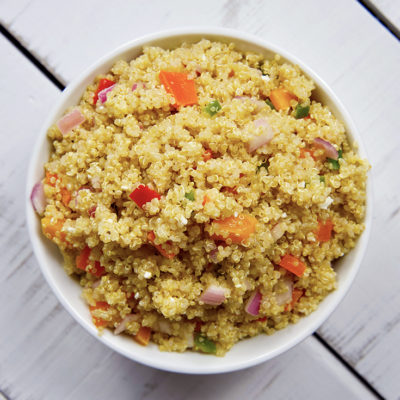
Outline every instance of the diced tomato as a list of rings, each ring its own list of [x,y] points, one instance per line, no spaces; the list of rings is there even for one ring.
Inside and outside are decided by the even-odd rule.
[[[98,86],[98,87],[95,92],[93,98],[93,103],[95,106],[98,100],[98,94],[103,90],[115,84],[115,82],[105,78],[104,79],[100,79]]]
[[[205,195],[203,199],[203,200],[202,204],[204,208],[205,204],[211,201],[209,197],[206,195]]]
[[[215,235],[213,235],[213,240],[221,240],[226,241],[227,238],[231,239],[232,243],[240,244],[242,241],[247,240],[250,236],[255,231],[257,223],[257,219],[251,215],[245,214],[241,214],[236,217],[232,216],[221,220],[216,220],[212,222],[215,227]]]
[[[147,346],[150,340],[151,334],[151,328],[141,326],[143,327],[140,327],[138,332],[134,337],[135,340],[140,344],[144,346]]]
[[[92,314],[92,320],[95,326],[98,327],[103,327],[107,325],[109,323],[108,322],[100,318],[96,317],[94,317],[92,312],[98,309],[107,310],[108,310],[109,306],[110,305],[106,302],[99,301],[97,302],[96,302],[95,306],[89,306],[89,309]]]
[[[205,323],[198,319],[195,321],[195,325],[194,332],[200,332],[201,330],[201,326]]]
[[[284,310],[285,311],[292,311],[294,307],[294,306],[303,295],[304,294],[303,290],[298,289],[294,288],[292,294],[292,301],[288,304],[286,306]]]
[[[237,188],[236,186],[232,187],[229,187],[225,186],[223,187],[222,187],[221,191],[223,192],[227,192],[233,194],[237,194]]]
[[[176,254],[172,253],[169,253],[160,245],[155,244],[155,235],[153,231],[149,231],[147,237],[148,239],[152,244],[160,253],[160,254],[169,259],[170,259],[174,258]]]
[[[254,321],[259,322],[264,322],[268,319],[267,318],[266,316],[259,318],[256,320]]]
[[[88,213],[91,218],[94,218],[95,217],[95,213],[97,208],[97,206],[93,206],[89,208]]]
[[[317,240],[320,242],[328,242],[331,238],[333,227],[334,226],[333,222],[329,219],[324,222],[320,221],[318,221],[318,227],[316,232]]]
[[[174,96],[176,105],[179,106],[193,105],[198,103],[198,101],[195,84],[194,80],[189,80],[187,73],[163,71],[162,69],[159,74],[159,78],[166,91]]]
[[[306,269],[306,265],[302,262],[296,257],[292,255],[288,254],[285,254],[280,261],[279,265],[283,268],[294,274],[299,277],[301,277],[304,273]]]
[[[210,149],[206,149],[203,154],[202,157],[205,162],[211,159],[212,157],[213,159],[213,154],[211,150]]]
[[[276,110],[280,110],[289,108],[290,106],[290,101],[293,100],[297,100],[297,97],[293,94],[282,88],[278,88],[280,89],[276,89],[272,90],[269,97]]]
[[[63,203],[65,207],[69,207],[69,203],[71,199],[71,194],[67,188],[66,187],[62,187],[60,190],[62,203]]]
[[[306,157],[306,153],[308,153],[315,161],[316,159],[316,158],[314,154],[314,150],[312,149],[304,148],[300,148],[300,158],[304,158]]]
[[[89,264],[89,259],[91,251],[91,247],[90,249],[87,245],[80,253],[80,254],[76,256],[76,267],[81,270],[86,271],[86,269]]]
[[[126,293],[127,300],[134,300],[135,298],[135,293],[133,292],[129,293]]]
[[[101,265],[99,261],[95,261],[94,265],[95,266],[88,269],[88,272],[96,276],[96,277],[100,277],[106,274],[105,268],[102,266]]]
[[[47,171],[45,173],[45,183],[55,188],[56,182],[58,178],[57,174],[52,174]]]
[[[65,233],[61,231],[63,226],[65,222],[66,221],[62,219],[60,220],[52,220],[54,219],[49,217],[45,217],[41,219],[42,230],[46,237],[47,237],[52,240],[56,238],[58,238],[63,241],[65,241],[66,234]]]
[[[161,197],[157,192],[144,185],[139,185],[129,196],[139,207],[143,208],[143,205],[155,198],[160,199]]]

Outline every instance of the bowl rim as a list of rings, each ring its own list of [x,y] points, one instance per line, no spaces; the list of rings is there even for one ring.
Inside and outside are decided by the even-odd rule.
[[[30,199],[31,188],[35,182],[35,169],[38,164],[44,165],[40,158],[40,152],[47,135],[48,128],[65,109],[60,109],[67,98],[83,84],[93,72],[125,52],[138,46],[142,47],[152,42],[181,37],[183,43],[185,36],[199,36],[213,40],[220,40],[242,41],[254,44],[266,50],[280,55],[293,64],[297,64],[305,74],[312,78],[321,91],[325,93],[337,109],[339,118],[346,126],[347,137],[355,139],[358,149],[358,154],[364,158],[368,158],[359,133],[347,110],[331,89],[320,76],[295,56],[281,47],[248,33],[232,29],[203,26],[204,27],[183,27],[164,30],[154,33],[145,35],[129,41],[103,56],[77,76],[64,90],[46,119],[37,137],[27,172],[26,199],[25,209],[29,234],[33,250],[43,275],[53,292],[64,307],[82,327],[108,347],[130,359],[148,366],[167,371],[173,372],[197,374],[211,374],[235,371],[254,366],[271,359],[287,351],[311,335],[329,317],[346,295],[359,269],[366,250],[371,229],[372,219],[372,192],[371,173],[367,177],[367,187],[365,225],[364,231],[357,240],[357,253],[345,281],[335,290],[336,296],[329,301],[329,295],[319,304],[318,309],[325,301],[325,310],[318,318],[314,318],[304,329],[281,346],[273,350],[255,357],[243,360],[227,365],[220,365],[216,362],[206,366],[200,365],[173,365],[148,356],[143,356],[126,351],[122,345],[117,345],[110,339],[109,335],[98,336],[96,328],[85,319],[70,303],[51,275],[48,267],[42,258],[41,241],[36,229],[37,219],[36,214],[32,210]],[[66,273],[66,279],[71,279]]]

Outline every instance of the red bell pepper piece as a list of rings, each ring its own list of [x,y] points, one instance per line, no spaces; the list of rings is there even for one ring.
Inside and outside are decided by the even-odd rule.
[[[139,207],[143,208],[143,205],[155,198],[156,198],[160,199],[161,197],[157,192],[144,185],[139,185],[129,196]]]
[[[89,263],[89,259],[91,251],[91,250],[87,245],[76,258],[76,267],[79,269],[86,271],[86,268]]]
[[[100,79],[97,90],[95,92],[93,98],[93,104],[96,105],[98,98],[98,96],[99,92],[115,84],[115,82],[105,78],[104,79]]]
[[[170,259],[174,258],[176,254],[172,253],[168,253],[166,250],[165,251],[161,245],[156,245],[155,242],[155,235],[153,231],[149,231],[151,232],[148,232],[147,238],[152,244],[160,253],[160,254],[169,259]]]

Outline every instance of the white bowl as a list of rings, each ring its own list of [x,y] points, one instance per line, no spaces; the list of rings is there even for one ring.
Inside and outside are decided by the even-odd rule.
[[[286,351],[313,333],[328,317],[346,294],[359,268],[367,244],[371,223],[371,188],[369,183],[367,199],[366,229],[359,239],[355,248],[347,255],[336,263],[338,289],[326,297],[315,312],[271,336],[263,335],[240,341],[223,357],[216,357],[193,352],[178,353],[160,352],[155,344],[151,343],[146,347],[142,347],[130,338],[122,335],[116,336],[108,330],[100,337],[92,322],[88,308],[81,296],[81,288],[74,280],[67,276],[62,267],[62,259],[57,247],[44,237],[41,232],[39,219],[31,207],[29,196],[33,185],[43,177],[43,165],[48,158],[50,147],[46,135],[48,128],[63,114],[67,107],[77,104],[86,86],[90,84],[98,74],[107,72],[116,60],[121,59],[130,60],[140,55],[144,45],[153,45],[165,48],[175,48],[183,42],[195,42],[203,38],[226,42],[234,42],[238,49],[256,51],[268,57],[279,54],[286,60],[299,66],[316,84],[317,88],[313,93],[314,98],[329,106],[333,113],[344,123],[351,143],[357,142],[359,155],[366,157],[358,132],[344,107],[324,81],[299,60],[284,50],[259,38],[233,30],[213,28],[197,29],[187,29],[183,28],[149,35],[129,42],[102,58],[71,83],[62,94],[57,104],[46,121],[39,135],[30,164],[28,173],[26,199],[26,209],[29,232],[34,251],[46,280],[62,304],[81,325],[96,338],[109,347],[132,360],[160,369],[184,373],[205,374],[227,372],[250,367],[270,359]]]

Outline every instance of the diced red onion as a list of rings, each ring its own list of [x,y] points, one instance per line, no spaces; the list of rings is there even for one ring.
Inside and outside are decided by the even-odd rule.
[[[253,316],[258,316],[261,303],[262,296],[261,293],[257,290],[253,292],[253,293],[248,300],[245,307],[245,311],[249,314]]]
[[[100,100],[102,104],[107,100],[107,93],[111,91],[117,85],[115,84],[102,90],[98,93],[98,97]]]
[[[274,135],[274,133],[267,119],[263,118],[261,118],[254,121],[254,125],[257,127],[263,127],[263,132],[261,135],[252,137],[248,143],[248,152],[250,153],[267,144],[273,139]]]
[[[63,135],[65,135],[85,121],[85,117],[84,116],[80,111],[80,110],[76,108],[72,111],[64,116],[57,122],[57,126]]]
[[[333,159],[338,159],[338,152],[334,146],[329,142],[319,137],[314,139],[314,144],[318,147],[322,148],[325,152],[326,156]]]
[[[47,202],[45,197],[43,184],[40,180],[40,182],[36,183],[33,188],[30,197],[31,202],[34,209],[39,215],[43,214],[44,211],[46,207]]]
[[[250,98],[251,101],[257,106],[256,111],[258,112],[262,110],[266,105],[266,103],[264,101],[253,98]]]
[[[254,121],[254,125],[257,127],[261,127],[259,126],[270,128],[270,126],[268,120],[265,118],[259,118]]]
[[[126,325],[131,322],[134,321],[138,321],[139,317],[139,314],[129,314],[123,318],[119,325],[118,325],[114,331],[114,334],[117,335],[121,333],[126,329]]]
[[[290,302],[292,300],[293,282],[290,278],[284,278],[284,283],[287,287],[287,291],[282,293],[277,294],[275,295],[277,304],[280,305],[286,304]]]
[[[188,331],[187,330],[184,334],[184,336],[187,342],[187,347],[190,348],[194,346],[194,336],[192,332]]]
[[[277,241],[284,235],[285,231],[285,225],[282,223],[278,223],[272,228],[271,233],[273,238],[275,242]]]
[[[132,91],[133,91],[137,90],[140,86],[144,89],[146,88],[146,84],[142,82],[137,82],[139,83],[134,83],[132,87]]]
[[[215,250],[212,250],[209,254],[210,261],[214,262],[212,263],[217,263],[218,251],[218,249],[213,249]]]
[[[160,332],[165,333],[169,335],[173,334],[172,333],[172,327],[170,321],[166,320],[167,319],[162,319],[158,321],[158,325]]]
[[[97,288],[100,284],[101,283],[101,279],[98,280],[94,282],[93,281],[92,288],[93,289]]]
[[[201,301],[205,303],[205,304],[214,305],[219,305],[225,301],[226,297],[227,289],[220,286],[219,286],[212,284],[203,292],[199,299]]]

